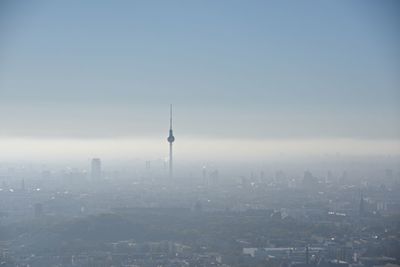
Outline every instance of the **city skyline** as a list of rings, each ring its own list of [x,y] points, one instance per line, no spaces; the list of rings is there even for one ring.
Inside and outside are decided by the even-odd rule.
[[[34,0],[2,0],[0,6],[0,267],[190,267],[400,267],[400,0],[288,0],[209,0],[195,1],[173,0]]]

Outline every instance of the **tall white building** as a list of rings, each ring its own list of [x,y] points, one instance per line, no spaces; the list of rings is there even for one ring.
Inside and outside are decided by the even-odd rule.
[[[93,158],[91,162],[91,179],[93,180],[97,180],[101,179],[102,175],[101,164],[101,160],[98,158]]]

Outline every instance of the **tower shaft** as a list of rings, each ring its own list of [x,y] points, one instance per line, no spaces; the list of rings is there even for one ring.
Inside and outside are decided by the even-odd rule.
[[[173,174],[173,146],[172,142],[170,142],[169,149],[169,176],[172,180]]]

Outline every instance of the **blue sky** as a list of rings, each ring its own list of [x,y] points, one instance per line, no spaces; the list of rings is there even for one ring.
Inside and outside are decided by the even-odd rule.
[[[0,7],[0,137],[5,138],[118,138],[166,137],[168,128],[168,108],[170,103],[174,103],[177,136],[249,139],[333,139],[337,138],[385,140],[399,140],[400,134],[400,43],[399,18],[400,6],[397,1],[2,1]]]

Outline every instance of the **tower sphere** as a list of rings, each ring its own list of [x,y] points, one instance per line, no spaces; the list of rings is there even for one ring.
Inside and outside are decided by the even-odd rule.
[[[170,135],[167,139],[169,143],[171,143],[175,141],[175,137],[172,135]]]

